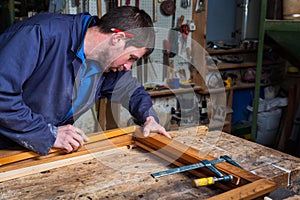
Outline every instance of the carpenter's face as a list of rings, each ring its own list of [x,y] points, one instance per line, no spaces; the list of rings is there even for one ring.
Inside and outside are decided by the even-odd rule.
[[[139,48],[131,46],[125,49],[121,50],[124,52],[120,52],[119,56],[113,61],[112,62],[108,69],[108,71],[116,71],[125,70],[127,71],[131,69],[133,63],[143,56],[146,52],[146,48]]]

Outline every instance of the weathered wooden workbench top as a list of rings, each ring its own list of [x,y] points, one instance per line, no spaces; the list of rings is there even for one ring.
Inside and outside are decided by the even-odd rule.
[[[0,199],[202,199],[213,196],[219,193],[218,189],[213,187],[192,188],[191,183],[195,177],[188,173],[176,174],[160,178],[156,180],[150,176],[151,173],[160,171],[169,168],[167,163],[153,155],[138,148],[130,148],[122,147],[93,154],[94,158],[89,160],[67,166],[57,168],[11,180],[0,182]],[[200,150],[217,158],[223,155],[228,155],[235,161],[241,165],[244,169],[264,178],[272,180],[283,187],[288,187],[296,193],[300,191],[299,185],[300,179],[300,159],[222,132],[218,132],[198,133],[198,127],[193,127],[171,132],[174,139]]]

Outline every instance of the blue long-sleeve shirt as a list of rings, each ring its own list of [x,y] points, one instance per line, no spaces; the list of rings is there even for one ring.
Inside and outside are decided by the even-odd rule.
[[[72,106],[72,102],[74,97],[73,92],[76,76],[82,64],[82,60],[78,56],[78,51],[80,50],[85,26],[86,17],[91,17],[89,14],[65,15],[45,13],[37,15],[33,17],[15,24],[8,28],[5,32],[0,35],[0,149],[6,142],[11,141],[43,155],[47,154],[54,143],[56,138],[54,131],[56,127],[67,124],[72,124],[76,118],[92,107],[95,101],[101,97],[106,97],[112,101],[120,103],[143,125],[147,116],[153,116],[157,119],[156,114],[152,107],[151,99],[149,95],[132,75],[130,71],[111,72],[103,73],[98,83],[94,101],[85,104],[83,109],[66,118],[68,112]]]

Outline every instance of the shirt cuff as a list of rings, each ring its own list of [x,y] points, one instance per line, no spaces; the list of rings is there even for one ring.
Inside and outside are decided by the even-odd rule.
[[[57,127],[51,124],[48,124],[49,129],[51,133],[52,133],[55,138],[57,137],[58,129]]]

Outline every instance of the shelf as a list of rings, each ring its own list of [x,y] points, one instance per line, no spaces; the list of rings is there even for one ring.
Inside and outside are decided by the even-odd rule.
[[[300,65],[300,44],[296,41],[300,41],[300,21],[286,20],[265,20],[265,30],[266,34],[276,42],[279,46],[281,48],[286,52],[285,54],[289,56],[285,59],[291,60],[294,65],[299,67]]]
[[[222,70],[226,70],[235,69],[244,68],[255,67],[257,66],[257,62],[244,62],[242,63],[236,63],[238,64],[232,63],[222,63],[216,66],[207,66],[208,70],[216,70],[214,69]],[[281,62],[275,61],[265,61],[264,60],[263,65],[273,65],[278,64]]]
[[[156,97],[167,96],[176,94],[191,93],[189,92],[200,91],[204,89],[200,86],[193,86],[195,87],[186,88],[172,89],[157,91],[148,91],[148,93],[149,93],[151,97]]]
[[[232,87],[233,90],[237,90],[248,89],[255,88],[255,83],[246,83],[240,82],[238,83]],[[274,84],[270,83],[261,83],[260,86],[262,87],[266,87]]]
[[[287,73],[286,76],[286,77],[291,78],[300,78],[300,74],[298,73],[293,73],[295,74],[291,73]]]
[[[227,91],[231,89],[232,90],[237,90],[250,89],[254,89],[255,87],[255,83],[238,82],[237,81],[236,85],[234,85],[230,88],[225,88],[225,91]],[[221,89],[211,89],[209,90],[207,89],[199,91],[199,93],[204,94],[210,94],[224,92],[224,88],[219,88]],[[276,84],[277,83],[261,83],[260,85],[261,87],[265,87]]]
[[[265,30],[268,31],[274,31],[291,32],[299,32],[300,30],[300,21],[284,20],[265,20]]]
[[[207,49],[208,54],[211,55],[226,54],[238,54],[253,53],[258,51],[254,49],[241,49],[237,48],[235,49],[225,49],[227,50],[223,49]]]

